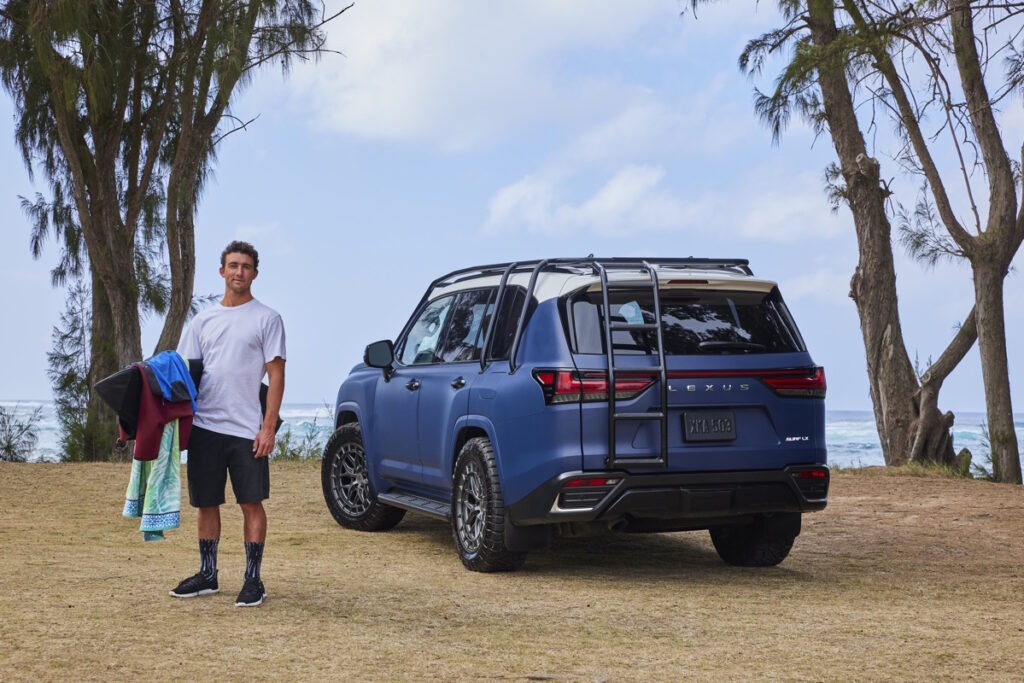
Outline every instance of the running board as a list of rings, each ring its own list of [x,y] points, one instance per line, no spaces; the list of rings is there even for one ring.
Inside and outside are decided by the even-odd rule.
[[[445,520],[449,519],[450,506],[448,504],[424,497],[412,494],[404,493],[389,492],[377,495],[377,498],[380,502],[403,509],[422,513]]]

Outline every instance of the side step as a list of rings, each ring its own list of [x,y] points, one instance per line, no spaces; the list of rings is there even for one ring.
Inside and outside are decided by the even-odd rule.
[[[377,495],[379,501],[392,506],[408,510],[422,513],[445,520],[449,518],[451,505],[428,498],[408,493],[394,492],[389,492]]]

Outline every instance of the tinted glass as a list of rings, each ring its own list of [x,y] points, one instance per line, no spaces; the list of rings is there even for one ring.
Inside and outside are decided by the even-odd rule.
[[[496,325],[491,346],[490,359],[499,360],[507,359],[508,357],[525,299],[525,288],[518,286],[506,287]],[[493,305],[489,305],[485,319],[485,325],[490,323],[490,315],[493,311]]]
[[[769,293],[708,290],[664,290],[660,292],[662,311],[662,329],[666,355],[675,355],[739,353],[782,353],[806,350],[777,289]],[[578,353],[605,353],[601,292],[586,292],[577,295],[570,301]],[[651,291],[609,291],[611,323],[626,324],[654,323],[655,319]],[[615,353],[657,354],[656,331],[621,330],[611,332]]]
[[[483,319],[492,307],[487,306],[496,291],[492,289],[465,291],[459,294],[450,314],[450,320],[444,342],[436,355],[442,362],[461,362],[479,360],[483,341],[481,333]]]
[[[415,322],[405,340],[400,358],[401,363],[407,365],[417,365],[434,363],[435,351],[449,311],[454,300],[454,296],[448,296],[429,303]]]

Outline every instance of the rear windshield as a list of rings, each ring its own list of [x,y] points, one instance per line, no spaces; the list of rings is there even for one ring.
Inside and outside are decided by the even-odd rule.
[[[796,326],[777,289],[769,293],[738,291],[677,289],[659,291],[662,314],[662,329],[666,355],[689,355],[804,352],[805,348]],[[569,298],[569,316],[576,353],[605,354],[604,314],[601,292],[581,291]],[[609,291],[610,324],[650,324],[655,322],[652,292],[648,289]],[[657,339],[655,330],[615,330],[611,333],[615,353],[657,355]]]

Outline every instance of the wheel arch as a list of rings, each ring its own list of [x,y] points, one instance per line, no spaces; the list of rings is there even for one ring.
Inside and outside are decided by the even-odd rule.
[[[452,442],[453,446],[449,454],[449,461],[445,463],[448,472],[453,476],[458,456],[462,448],[471,438],[484,437],[489,440],[494,454],[500,481],[504,481],[503,474],[502,460],[493,425],[487,418],[477,415],[467,415],[455,422],[455,437]]]
[[[346,424],[355,423],[362,424],[357,404],[350,402],[340,403],[336,408],[334,429],[336,430]]]

